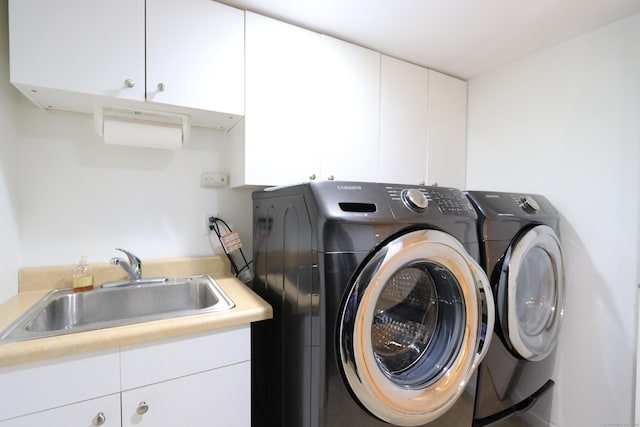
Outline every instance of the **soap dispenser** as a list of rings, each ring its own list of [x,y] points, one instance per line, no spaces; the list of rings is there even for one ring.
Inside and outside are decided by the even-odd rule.
[[[94,285],[93,278],[93,272],[92,268],[88,263],[86,256],[82,256],[79,261],[77,265],[73,268],[72,278],[73,290],[74,292],[87,291],[93,289]]]

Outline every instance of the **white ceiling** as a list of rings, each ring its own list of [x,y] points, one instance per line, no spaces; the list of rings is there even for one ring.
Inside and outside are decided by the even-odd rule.
[[[249,10],[376,50],[386,54],[461,78],[468,79],[502,64],[527,55],[636,13],[640,13],[640,0],[531,0],[527,2],[518,0],[221,0],[221,2],[243,9]]]

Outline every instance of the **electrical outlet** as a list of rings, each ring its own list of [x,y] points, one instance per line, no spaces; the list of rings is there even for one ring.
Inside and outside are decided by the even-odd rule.
[[[226,174],[222,173],[210,172],[202,172],[200,176],[200,183],[201,187],[223,187],[227,186],[228,182],[228,178]]]
[[[218,216],[218,212],[211,212],[209,213],[203,213],[202,216],[202,220],[203,234],[206,235],[214,234],[214,231],[209,228],[213,224],[210,222],[210,218],[214,217],[214,218]]]

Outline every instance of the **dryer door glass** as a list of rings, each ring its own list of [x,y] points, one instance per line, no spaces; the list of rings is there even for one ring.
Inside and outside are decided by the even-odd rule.
[[[448,234],[433,230],[421,230],[407,233],[391,240],[368,258],[358,271],[341,309],[338,337],[342,373],[351,391],[368,410],[382,420],[398,426],[414,426],[431,422],[443,414],[456,402],[486,351],[493,326],[493,300],[486,276],[457,240]]]
[[[523,332],[529,336],[535,336],[540,334],[549,327],[553,319],[557,295],[556,290],[557,282],[554,271],[553,262],[548,252],[540,247],[533,247],[523,261],[517,274],[516,281],[518,285],[515,300],[515,310],[517,318]]]
[[[501,315],[507,317],[500,319],[503,336],[508,340],[507,344],[518,356],[533,361],[542,360],[552,351],[556,344],[564,309],[565,290],[563,258],[560,243],[554,231],[548,226],[538,225],[517,238],[505,257],[506,267],[499,286],[506,286],[506,308]]]

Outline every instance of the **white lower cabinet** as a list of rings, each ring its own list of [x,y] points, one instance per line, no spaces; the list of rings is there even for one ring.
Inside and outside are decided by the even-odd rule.
[[[218,331],[128,346],[118,349],[0,368],[0,427],[27,427],[42,425],[78,427],[93,426],[117,427],[122,426],[201,426],[205,425],[249,427],[251,419],[250,390],[250,326],[246,325]]]
[[[55,426],[82,427],[89,426],[118,427],[121,425],[120,402],[120,394],[106,396],[60,407],[15,418],[0,422],[0,427],[23,427],[46,426]]]
[[[227,426],[250,426],[250,361],[237,364],[127,391],[122,393],[122,427],[135,426],[171,427],[178,426],[193,427],[206,425]]]
[[[89,425],[89,421],[99,412],[104,412],[108,410],[97,407],[94,414],[80,413],[73,415],[75,403],[100,398],[108,395],[119,394],[120,388],[119,352],[117,348],[111,350],[96,352],[85,355],[76,355],[0,368],[0,420],[12,419],[39,412],[57,409],[67,406],[68,410],[64,412],[65,416],[74,416],[87,422],[80,425]]]
[[[171,427],[176,426],[191,427],[209,425],[236,427],[249,427],[251,418],[250,401],[250,328],[232,328],[182,339],[171,339],[128,346],[121,349],[122,419],[122,427],[135,426]]]

